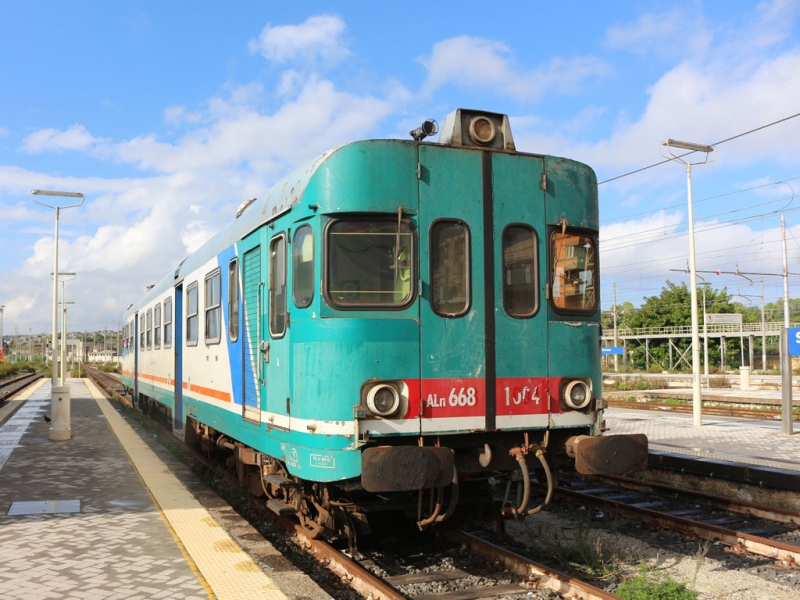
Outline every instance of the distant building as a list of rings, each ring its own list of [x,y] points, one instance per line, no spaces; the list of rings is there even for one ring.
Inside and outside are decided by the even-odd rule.
[[[96,349],[88,352],[88,362],[93,363],[100,363],[102,364],[110,362],[118,362],[118,356],[116,352],[109,350]]]

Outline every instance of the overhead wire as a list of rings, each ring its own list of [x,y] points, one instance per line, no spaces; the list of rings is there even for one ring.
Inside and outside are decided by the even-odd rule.
[[[729,137],[711,144],[713,146],[718,146],[728,142],[762,130],[798,117],[800,113],[796,113],[787,117],[777,120],[755,128]],[[764,218],[767,214],[760,214],[762,215],[748,217],[740,219],[736,219],[724,222],[711,227],[701,228],[700,231],[709,231],[725,227],[729,227],[738,224],[745,223]],[[637,169],[633,171],[604,180],[598,183],[598,186],[638,173],[639,173],[672,161],[672,159],[666,159],[656,163]],[[761,186],[755,186],[747,190],[732,192],[701,200],[706,201],[742,192],[743,191],[749,191],[770,185],[781,183],[782,182],[776,182],[769,184],[765,184]],[[605,251],[609,251],[620,250],[634,245],[638,245],[644,241],[647,241],[647,237],[635,243],[608,248],[608,239],[606,243]],[[648,231],[660,231],[662,227],[654,229],[635,233],[628,236],[622,236],[611,239],[614,240],[621,240],[627,238],[634,239],[641,236]],[[660,212],[668,209],[662,209],[656,210],[621,218],[627,218]],[[736,212],[740,212],[748,209],[744,208],[726,212],[714,216],[720,216],[724,214],[731,214]],[[662,239],[668,239],[674,237],[678,237],[679,233],[675,233]],[[684,154],[677,156],[676,159],[693,153],[693,150]],[[783,211],[791,213],[796,212],[800,209],[793,209],[790,211]],[[768,202],[756,206],[764,206],[774,202]],[[721,251],[717,249],[708,253],[715,253]],[[799,177],[794,177],[789,180],[797,179]],[[641,273],[638,280],[642,280]],[[611,219],[612,222],[620,219]],[[788,180],[782,180],[783,183]],[[680,235],[683,235],[682,230]],[[792,198],[794,198],[794,192]],[[677,227],[675,231],[679,229]],[[795,237],[791,234],[793,238]],[[797,242],[796,238],[795,243]]]
[[[784,202],[786,197],[766,202],[749,206],[721,212],[702,217],[704,219],[712,219],[726,215],[738,213],[773,204]],[[628,238],[633,238],[640,237],[651,232],[655,232],[660,231],[668,226],[665,225],[659,225],[658,227],[654,227],[647,229],[643,229],[627,234],[615,236],[611,238],[600,238],[601,243],[607,243]],[[762,213],[757,217],[761,218],[775,213],[774,211],[769,213]],[[676,229],[681,224],[675,224]]]
[[[763,188],[800,179],[800,175],[789,178],[785,178],[780,181],[771,182],[751,187],[724,193],[692,201],[695,205],[717,199]],[[686,206],[685,202],[655,209],[613,218],[600,221],[601,224],[624,220],[651,214],[655,214],[664,211],[683,208]]]
[[[787,121],[800,116],[800,112],[795,114],[761,126],[745,132],[738,134],[711,144],[711,146],[718,146],[725,143]],[[599,182],[598,185],[602,185],[606,183],[620,179],[673,161],[673,159],[666,159],[661,161],[609,179]],[[695,151],[691,151],[676,157],[679,158],[694,153]]]

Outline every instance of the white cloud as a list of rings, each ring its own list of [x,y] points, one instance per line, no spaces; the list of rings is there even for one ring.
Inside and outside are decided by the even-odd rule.
[[[337,64],[350,54],[342,37],[346,28],[344,21],[336,15],[315,15],[298,25],[265,26],[257,40],[250,40],[249,47],[251,52],[262,54],[266,59],[278,63],[298,61],[313,65],[318,63],[327,64]]]
[[[394,101],[369,95],[362,96],[337,90],[332,82],[312,77],[304,82],[295,97],[287,98],[284,104],[272,114],[265,114],[236,95],[231,99],[216,98],[209,102],[211,125],[196,129],[174,144],[159,141],[155,135],[141,136],[115,146],[114,152],[121,160],[166,173],[186,171],[199,172],[208,168],[234,168],[243,164],[265,176],[284,171],[287,165],[296,165],[333,146],[365,135],[394,109]]]
[[[558,57],[550,59],[547,63],[532,71],[521,70],[514,64],[511,51],[504,43],[467,35],[463,35],[438,42],[433,47],[431,53],[418,59],[429,72],[422,86],[422,94],[427,95],[446,85],[483,90],[502,96],[509,96],[527,100],[537,99],[546,93],[572,93],[581,89],[587,79],[608,74],[610,70],[607,64],[595,57],[589,56],[566,59]]]
[[[187,225],[181,239],[187,253],[192,253],[199,248],[216,233],[218,228],[213,228],[209,226],[201,221],[190,221]]]
[[[613,48],[626,49],[641,55],[652,53],[662,56],[696,56],[705,52],[710,44],[712,35],[702,27],[702,18],[693,10],[682,8],[675,8],[667,12],[659,13],[645,13],[636,22],[611,26],[606,33],[606,43]]]
[[[24,207],[30,188],[52,188],[82,191],[88,196],[85,206],[76,211],[63,213],[59,257],[61,269],[79,272],[80,285],[75,285],[75,323],[114,323],[128,304],[144,292],[144,286],[158,281],[234,216],[235,207],[245,198],[261,197],[280,176],[331,147],[373,134],[379,124],[409,97],[406,89],[390,81],[382,96],[342,91],[328,79],[298,75],[275,110],[263,109],[264,86],[255,84],[226,88],[224,94],[210,99],[204,109],[190,114],[183,106],[165,110],[165,118],[189,125],[187,134],[175,141],[166,142],[153,133],[115,142],[92,137],[94,145],[84,146],[93,158],[132,165],[157,175],[118,179],[63,177],[0,165],[0,191],[26,197],[12,211],[15,221],[42,222],[41,233],[27,235],[33,240],[17,259],[21,267],[4,271],[0,286],[0,298],[36,298],[15,317],[15,322],[47,323],[49,301],[47,292],[52,264],[52,211],[35,211]],[[49,149],[54,149],[57,132],[50,136]],[[95,299],[105,299],[101,308]],[[80,314],[92,306],[91,314]]]
[[[667,279],[675,282],[688,281],[687,269],[688,245],[686,211],[663,211],[639,218],[630,219],[601,227],[600,238],[600,261],[605,282],[603,305],[606,309],[613,303],[610,298],[611,282],[616,282],[619,292],[618,302],[630,301],[637,305],[643,296],[657,295]],[[780,220],[775,217],[772,228],[758,230],[747,224],[726,223],[715,219],[700,220],[695,224],[697,267],[701,277],[716,288],[727,287],[729,293],[734,294],[741,289],[744,294],[752,294],[748,279],[733,275],[716,276],[713,272],[717,270],[732,271],[738,266],[742,272],[781,273],[782,267]],[[787,238],[800,234],[800,225],[787,231]]]
[[[178,125],[184,123],[198,123],[201,119],[201,113],[197,112],[191,112],[187,111],[185,106],[172,106],[174,107],[169,107],[164,110],[164,118],[166,123],[173,125]]]
[[[38,130],[26,137],[23,142],[22,149],[25,153],[36,154],[48,151],[62,152],[67,150],[78,151],[88,150],[102,141],[91,135],[83,125],[77,124],[64,131],[51,128]]]

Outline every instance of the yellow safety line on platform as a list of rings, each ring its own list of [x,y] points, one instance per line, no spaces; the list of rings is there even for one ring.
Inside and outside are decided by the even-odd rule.
[[[48,381],[48,379],[42,378],[35,383],[24,390],[16,394],[12,399],[15,400],[25,400],[29,399],[32,394]]]
[[[165,514],[156,499],[140,476],[137,471],[137,475],[144,485],[145,490],[156,508],[166,528],[172,537],[193,573],[205,590],[210,600],[217,600],[216,596],[183,544],[178,535],[171,526]],[[92,380],[87,378],[83,380],[92,395],[92,399],[106,398]]]
[[[29,399],[31,395],[43,385],[48,380],[40,379],[24,390],[15,394],[12,398],[7,398],[4,404],[0,410],[0,425],[4,424],[17,410],[19,408]]]
[[[89,388],[112,429],[117,436],[139,474],[186,550],[212,589],[215,596],[221,600],[254,598],[277,600],[286,600],[286,596],[261,570],[179,481],[115,410],[105,398],[96,396],[96,387],[90,384]]]

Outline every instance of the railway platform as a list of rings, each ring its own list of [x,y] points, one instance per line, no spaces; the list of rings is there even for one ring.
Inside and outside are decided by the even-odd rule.
[[[693,457],[707,460],[791,473],[800,476],[800,425],[794,424],[795,435],[789,436],[782,433],[782,424],[780,420],[759,420],[703,415],[701,427],[694,427],[692,413],[680,413],[661,410],[642,410],[611,407],[604,412],[609,434],[644,433],[648,438],[650,452]]]
[[[250,598],[320,600],[331,597],[292,565],[252,527],[237,517],[232,508],[210,491],[166,451],[148,440],[149,434],[136,423],[126,419],[88,380],[70,379],[72,440],[62,441],[48,440],[51,387],[50,380],[41,381],[34,389],[5,403],[0,414],[0,598],[165,599]]]

